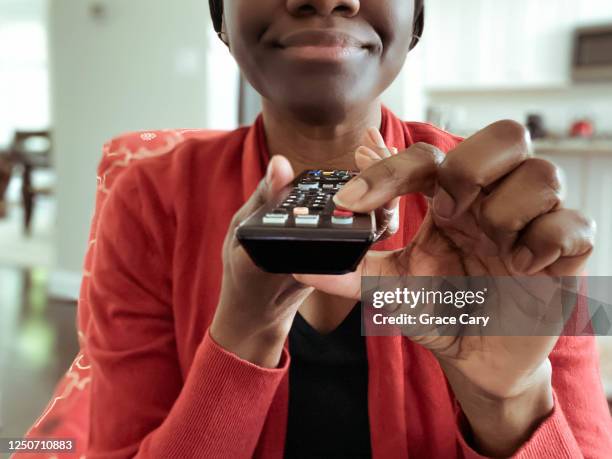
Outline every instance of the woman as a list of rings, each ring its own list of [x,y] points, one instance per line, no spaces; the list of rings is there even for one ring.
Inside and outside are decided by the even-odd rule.
[[[580,273],[592,249],[593,225],[579,213],[562,207],[556,171],[550,163],[530,158],[524,129],[511,121],[494,124],[466,142],[429,125],[402,122],[380,104],[379,95],[394,80],[423,28],[423,2],[403,0],[210,0],[214,24],[246,76],[263,97],[263,113],[254,126],[227,133],[195,132],[159,132],[118,138],[110,144],[101,167],[100,185],[105,202],[96,221],[80,313],[84,356],[91,364],[87,458],[396,457],[608,457],[612,450],[611,427],[599,378],[593,338],[485,338],[478,342],[457,339],[460,350],[441,341],[416,342],[405,337],[361,338],[357,306],[361,274],[424,275],[574,275]],[[335,197],[338,205],[359,212],[377,210],[383,237],[355,274],[338,277],[274,275],[257,270],[233,236],[237,224],[305,169],[360,169],[363,173]]]

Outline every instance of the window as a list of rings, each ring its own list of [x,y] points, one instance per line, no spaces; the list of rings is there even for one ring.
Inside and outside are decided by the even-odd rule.
[[[12,19],[10,15],[0,14],[3,18],[0,22],[0,145],[5,145],[10,142],[14,130],[18,128],[28,129],[49,128],[49,90],[47,36],[45,21],[40,14],[41,18],[28,18],[16,17]]]

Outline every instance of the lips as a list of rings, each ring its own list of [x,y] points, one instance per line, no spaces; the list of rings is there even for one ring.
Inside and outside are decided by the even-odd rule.
[[[276,47],[281,49],[285,53],[297,58],[318,60],[338,60],[352,57],[367,53],[371,47],[367,43],[352,35],[342,31],[326,29],[312,29],[293,32],[284,36],[276,42]]]
[[[368,48],[362,41],[355,37],[344,32],[331,30],[316,30],[305,30],[294,32],[280,39],[279,42],[280,47],[300,47],[311,46],[330,47],[363,48]]]

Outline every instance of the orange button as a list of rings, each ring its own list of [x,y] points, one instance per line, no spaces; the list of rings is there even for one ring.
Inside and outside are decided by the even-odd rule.
[[[298,207],[294,208],[293,212],[295,216],[302,215],[309,215],[309,209],[305,207]]]

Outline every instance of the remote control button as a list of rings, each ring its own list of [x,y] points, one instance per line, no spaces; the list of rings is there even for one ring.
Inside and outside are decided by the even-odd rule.
[[[332,171],[324,171],[322,176],[329,177],[334,175],[334,172]]]
[[[312,170],[308,172],[308,175],[315,176],[320,176],[322,172],[321,170]]]
[[[332,224],[339,225],[352,225],[354,221],[354,217],[338,217],[332,216]]]
[[[306,207],[297,207],[293,209],[293,212],[296,217],[297,216],[309,215],[309,209]]]
[[[282,214],[268,213],[270,214],[266,214],[263,218],[263,224],[268,225],[281,225],[281,226],[286,224],[289,217],[289,215],[287,214]]]
[[[310,190],[315,190],[319,189],[319,182],[314,182],[312,183],[300,183],[298,186],[299,189],[303,191]]]
[[[320,220],[320,219],[319,215],[302,215],[295,218],[295,222],[296,226],[317,226]]]
[[[342,209],[336,209],[335,211],[334,209],[333,215],[334,217],[345,218],[350,218],[354,217],[354,213],[351,211],[346,210]]]

